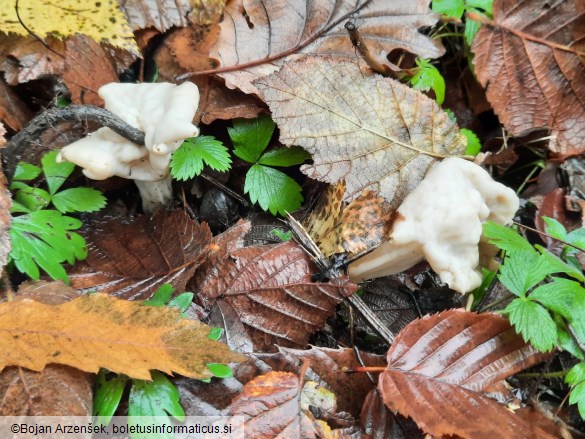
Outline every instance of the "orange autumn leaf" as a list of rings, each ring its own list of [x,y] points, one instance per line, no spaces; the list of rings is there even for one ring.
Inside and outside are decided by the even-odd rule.
[[[66,364],[88,372],[97,372],[101,367],[139,379],[150,379],[150,370],[156,369],[170,374],[175,372],[188,377],[203,378],[212,376],[205,364],[212,363],[226,363],[245,360],[242,356],[229,350],[227,345],[208,339],[210,328],[200,322],[182,318],[178,309],[143,306],[140,302],[119,300],[103,293],[83,296],[60,305],[48,305],[28,299],[0,304],[0,371],[9,366],[19,366],[38,371],[50,363]]]

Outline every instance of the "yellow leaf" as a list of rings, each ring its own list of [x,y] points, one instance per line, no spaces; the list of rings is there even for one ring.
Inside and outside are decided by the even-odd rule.
[[[101,367],[139,379],[151,379],[149,370],[156,369],[169,374],[176,372],[182,375],[195,378],[206,378],[212,375],[206,367],[206,363],[226,363],[246,360],[242,355],[230,351],[226,345],[209,339],[210,327],[197,321],[182,318],[177,308],[163,308],[144,306],[140,302],[119,300],[105,294],[85,295],[60,305],[48,305],[27,299],[0,304],[0,370],[13,365],[39,371],[48,363],[66,364],[88,372],[97,372]]]
[[[19,21],[15,8],[16,0],[3,0],[0,4],[0,31],[7,33],[14,33],[25,36],[29,33],[22,24],[23,23],[36,35],[43,38],[50,34],[62,38],[79,33],[84,34],[99,42],[105,42],[135,54],[139,53],[133,34],[124,15],[115,0],[19,0],[18,7]]]

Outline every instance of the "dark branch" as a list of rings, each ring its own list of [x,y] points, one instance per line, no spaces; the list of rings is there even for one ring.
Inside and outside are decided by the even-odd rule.
[[[103,126],[109,128],[118,134],[131,141],[140,145],[144,145],[144,133],[128,124],[110,111],[95,106],[79,105],[74,105],[66,107],[50,109],[41,113],[31,120],[28,125],[13,137],[2,151],[6,177],[11,180],[17,163],[25,158],[27,148],[31,143],[36,142],[44,131],[65,122],[85,122],[89,121],[98,123]]]

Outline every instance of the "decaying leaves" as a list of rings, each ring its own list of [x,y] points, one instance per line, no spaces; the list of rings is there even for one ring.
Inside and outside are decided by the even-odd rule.
[[[306,57],[300,60],[288,62],[276,73],[255,82],[265,98],[280,129],[280,141],[287,145],[298,145],[310,152],[315,163],[311,165],[305,165],[300,169],[309,177],[332,183],[345,179],[347,187],[345,199],[350,202],[364,190],[372,190],[386,199],[394,209],[402,200],[423,178],[429,168],[437,159],[452,155],[464,154],[467,140],[460,134],[457,126],[434,101],[405,85],[391,79],[377,76],[364,76],[354,61],[324,57]]]
[[[49,364],[41,372],[37,372],[19,367],[8,367],[0,373],[0,416],[61,416],[65,414],[72,416],[91,416],[92,408],[92,389],[93,385],[91,375],[75,368],[57,364]],[[50,305],[58,305],[78,297],[77,291],[59,281],[55,282],[40,282],[28,282],[21,285],[16,296],[17,301],[28,299]]]
[[[387,354],[388,366],[379,379],[378,387],[386,404],[390,409],[412,418],[426,432],[434,436],[455,435],[464,438],[553,438],[548,434],[518,417],[504,406],[487,397],[483,392],[492,385],[524,369],[544,360],[546,356],[525,343],[504,317],[489,313],[479,314],[456,310],[450,310],[441,313],[424,317],[409,324],[397,337]]]
[[[241,248],[230,251],[218,259],[214,265],[208,264],[199,269],[190,284],[193,291],[197,293],[197,299],[207,308],[211,308],[217,301],[232,308],[254,342],[254,350],[273,351],[276,345],[305,348],[310,334],[322,328],[325,321],[334,311],[335,306],[357,289],[357,285],[348,281],[346,277],[335,279],[328,283],[320,283],[312,282],[311,277],[315,270],[314,265],[303,249],[293,242],[279,244]]]
[[[5,127],[18,131],[23,128],[32,117],[32,113],[14,92],[6,84],[0,77],[0,122],[4,123]]]
[[[206,363],[224,363],[243,361],[244,357],[229,350],[226,345],[208,339],[210,327],[194,320],[184,319],[176,308],[142,306],[141,302],[120,300],[104,294],[97,293],[83,296],[58,306],[52,306],[29,300],[0,304],[0,332],[4,341],[0,347],[0,370],[7,366],[16,365],[40,372],[47,363],[66,364],[85,371],[96,373],[100,367],[135,378],[150,380],[150,370],[155,369],[170,374],[174,372],[194,378],[210,377],[211,373],[206,367]]]
[[[585,69],[582,62],[585,55],[585,40],[582,33],[585,28],[585,9],[581,0],[527,0],[520,3],[514,0],[495,0],[493,6],[495,26],[483,26],[475,37],[473,45],[475,71],[483,86],[487,86],[487,97],[505,127],[515,136],[537,128],[549,128],[557,140],[550,143],[550,149],[563,155],[576,155],[585,152]]]
[[[276,70],[286,58],[293,54],[330,54],[336,56],[349,56],[355,53],[344,26],[345,22],[350,19],[357,20],[361,34],[373,55],[385,63],[387,54],[394,49],[402,49],[426,58],[435,58],[443,55],[444,49],[440,43],[418,32],[418,28],[434,25],[438,17],[429,8],[429,3],[424,0],[416,0],[400,2],[389,2],[385,0],[360,0],[349,2],[310,0],[234,0],[226,6],[221,26],[221,35],[211,55],[219,59],[222,67],[244,66],[234,71],[220,74],[231,88],[236,87],[247,93],[258,93],[251,81]]]
[[[309,409],[310,404],[314,412],[329,414],[336,414],[336,402],[334,394],[310,381],[304,383],[296,374],[285,372],[270,372],[265,375],[258,376],[245,385],[241,393],[236,397],[226,412],[231,416],[244,416],[244,426],[247,437],[256,439],[265,438],[307,438],[332,437],[332,430],[326,422],[316,419]]]
[[[148,299],[162,284],[169,283],[179,290],[183,290],[187,282],[207,255],[211,238],[211,233],[207,225],[194,222],[184,211],[160,211],[151,218],[143,216],[124,222],[117,218],[96,225],[91,232],[85,234],[89,253],[87,259],[77,264],[69,273],[71,286],[82,291],[95,291],[109,294],[128,299]]]

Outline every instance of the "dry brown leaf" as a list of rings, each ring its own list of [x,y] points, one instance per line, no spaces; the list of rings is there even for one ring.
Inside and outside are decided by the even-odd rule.
[[[548,355],[540,353],[524,342],[504,317],[490,313],[479,314],[458,310],[450,310],[414,321],[399,334],[387,354],[388,366],[379,379],[378,386],[385,403],[390,409],[412,418],[426,432],[435,436],[454,435],[464,438],[553,438],[538,427],[534,427],[500,404],[484,395],[483,391],[492,385],[524,369],[544,360]]]
[[[107,295],[98,293],[83,296],[61,305],[53,306],[26,299],[21,301],[0,304],[0,331],[3,341],[0,347],[0,370],[11,365],[16,365],[40,372],[48,363],[66,364],[88,372],[98,372],[100,367],[138,379],[151,379],[149,370],[156,369],[169,374],[176,373],[195,378],[211,377],[211,373],[206,367],[206,363],[224,363],[243,361],[245,357],[230,351],[227,346],[209,339],[209,327],[197,321],[182,318],[180,312],[175,308],[143,306],[140,302],[120,300]]]
[[[324,57],[306,57],[301,60],[287,63],[276,73],[255,82],[269,106],[280,131],[280,141],[285,144],[301,146],[312,154],[314,165],[305,165],[300,169],[309,177],[332,183],[345,179],[347,187],[345,200],[351,201],[364,190],[373,190],[391,203],[391,208],[396,207],[409,192],[417,186],[433,163],[440,158],[465,153],[466,139],[460,134],[457,126],[437,104],[423,94],[391,79],[378,76],[364,76],[356,63],[349,60]]]
[[[473,45],[475,71],[482,85],[487,86],[487,97],[505,127],[514,135],[520,135],[533,129],[548,128],[557,140],[550,143],[550,149],[563,155],[580,154],[585,151],[585,70],[583,63],[585,52],[585,6],[582,0],[528,0],[519,3],[515,0],[495,0],[493,6],[494,26],[483,26],[476,35]]]
[[[210,55],[220,60],[222,68],[240,66],[236,71],[220,74],[231,88],[236,87],[247,93],[257,93],[253,80],[273,72],[292,54],[328,54],[336,56],[347,56],[356,53],[343,25],[350,19],[356,20],[361,34],[373,55],[381,62],[385,62],[389,52],[395,49],[403,49],[425,58],[435,58],[443,55],[444,49],[438,40],[434,40],[418,32],[418,28],[435,25],[438,16],[429,9],[429,2],[425,0],[390,2],[386,0],[359,0],[351,2],[308,0],[233,0],[226,7],[221,25],[221,36]]]
[[[143,215],[124,223],[118,218],[96,225],[91,232],[85,234],[89,253],[86,260],[78,263],[69,274],[72,287],[84,291],[92,290],[130,299],[148,299],[162,284],[171,283],[176,290],[183,291],[186,283],[207,255],[211,238],[211,232],[206,224],[201,225],[191,220],[187,213],[178,210],[169,212],[160,211],[151,218]]]
[[[243,390],[234,400],[226,413],[231,416],[244,416],[244,427],[247,438],[254,439],[292,438],[315,439],[325,437],[333,437],[331,429],[326,422],[315,419],[309,408],[309,404],[313,406],[313,411],[321,411],[327,413],[335,413],[336,409],[335,396],[325,389],[316,387],[316,383],[310,381],[303,383],[294,373],[280,372],[271,372],[255,378],[244,386]]]
[[[93,381],[91,375],[75,368],[55,364],[51,364],[44,368],[42,372],[37,372],[17,367],[9,367],[0,373],[0,416],[61,416],[65,414],[72,416],[91,416],[92,410],[92,391]],[[59,281],[50,283],[41,281],[39,282],[29,282],[21,285],[16,296],[17,301],[28,299],[48,304],[57,305],[68,301],[78,296],[76,291]]]
[[[130,25],[133,30],[142,29],[152,27],[162,32],[164,32],[173,27],[184,27],[189,25],[189,19],[199,25],[204,25],[213,23],[217,21],[221,15],[226,0],[119,0],[119,3],[127,18]]]
[[[14,131],[20,131],[32,117],[31,111],[2,79],[0,79],[0,121],[4,123],[6,127],[11,129]]]
[[[190,283],[190,288],[197,293],[197,298],[206,308],[210,308],[217,302],[232,308],[254,342],[255,351],[272,351],[276,344],[291,347],[305,347],[310,334],[322,328],[326,320],[334,311],[336,305],[356,290],[358,286],[348,281],[346,277],[334,279],[329,283],[316,283],[310,279],[316,268],[302,248],[293,242],[237,249],[222,254],[218,252],[217,263],[204,265],[196,274]],[[226,317],[227,322],[234,320]]]
[[[84,35],[77,34],[66,40],[66,48],[65,69],[62,78],[69,89],[71,93],[71,99],[74,104],[82,104],[99,106],[103,106],[103,101],[97,94],[98,89],[103,85],[110,82],[118,82],[118,76],[107,55],[99,43]]]

